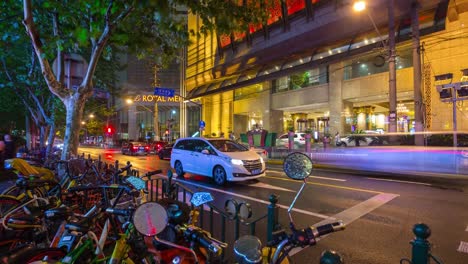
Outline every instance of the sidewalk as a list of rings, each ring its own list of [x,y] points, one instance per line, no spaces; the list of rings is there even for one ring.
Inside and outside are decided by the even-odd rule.
[[[458,150],[453,150],[453,148],[435,147],[380,146],[378,147],[330,148],[325,150],[322,148],[316,148],[311,151],[310,156],[314,164],[314,168],[330,170],[339,172],[377,177],[382,177],[400,180],[405,180],[425,182],[440,182],[456,184],[468,184],[468,159],[460,156]],[[275,157],[269,159],[267,163],[273,165],[283,165],[283,157],[289,153],[284,151],[270,153]],[[302,152],[304,150],[294,150]]]

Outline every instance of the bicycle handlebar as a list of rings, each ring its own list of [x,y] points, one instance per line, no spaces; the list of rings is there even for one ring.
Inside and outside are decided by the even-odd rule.
[[[211,235],[207,232],[197,227],[193,226],[184,226],[186,227],[181,227],[180,230],[183,230],[183,234],[187,241],[196,243],[203,247],[212,253],[216,255],[220,255],[222,252],[223,247],[225,247],[225,244],[211,237]]]
[[[328,234],[336,231],[340,231],[345,229],[345,224],[341,221],[337,222],[331,223],[323,225],[316,227],[311,226],[303,229],[298,229],[300,230],[295,229],[293,225],[291,225],[291,229],[293,233],[291,237],[291,241],[293,244],[303,246],[301,247],[316,245],[317,239]]]

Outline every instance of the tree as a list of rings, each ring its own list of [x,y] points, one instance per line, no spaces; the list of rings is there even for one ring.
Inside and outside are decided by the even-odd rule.
[[[193,1],[183,0],[163,1],[157,0],[149,1],[124,0],[120,1],[68,0],[47,0],[35,2],[35,7],[32,0],[23,0],[24,18],[23,23],[31,40],[41,68],[42,74],[48,87],[52,93],[59,97],[66,109],[66,127],[62,159],[69,152],[76,155],[78,146],[79,130],[85,102],[93,94],[93,79],[97,65],[102,56],[113,56],[112,44],[121,47],[126,47],[128,52],[134,53],[141,57],[150,57],[158,64],[163,64],[169,61],[180,52],[180,48],[188,44],[188,34],[182,6],[199,16],[203,23],[199,32],[190,32],[193,34],[208,33],[216,29],[220,34],[233,32],[239,30],[246,31],[249,23],[258,24],[266,19],[265,13],[256,2],[246,1],[247,5],[238,5],[236,1],[215,0],[209,1]],[[88,46],[91,51],[83,80],[77,87],[67,87],[64,83],[64,65],[63,60],[65,53],[82,53]],[[52,59],[57,59],[57,74],[53,72],[51,65]]]
[[[37,59],[33,51],[30,39],[24,34],[20,34],[21,24],[21,19],[20,12],[22,7],[21,3],[14,2],[10,3],[1,3],[0,8],[4,11],[0,16],[0,27],[3,33],[0,45],[0,79],[4,81],[0,85],[6,93],[12,92],[12,96],[7,100],[2,100],[3,107],[10,105],[15,106],[16,117],[12,120],[18,120],[18,114],[26,114],[34,122],[35,126],[39,132],[40,143],[40,147],[44,147],[46,138],[48,138],[49,154],[55,135],[55,119],[60,110],[61,104],[49,90],[46,86],[37,63]],[[16,104],[21,101],[22,108]],[[21,113],[24,108],[27,112]]]

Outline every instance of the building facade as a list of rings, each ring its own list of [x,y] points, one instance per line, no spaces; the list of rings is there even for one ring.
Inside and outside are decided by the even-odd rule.
[[[251,26],[247,32],[234,32],[229,36],[208,35],[203,38],[193,38],[193,44],[187,50],[184,79],[181,92],[189,98],[199,100],[202,106],[201,119],[205,121],[204,135],[227,135],[231,131],[238,135],[254,128],[260,127],[272,132],[283,133],[290,129],[297,131],[313,130],[322,134],[339,132],[345,134],[358,130],[389,131],[390,110],[389,81],[389,18],[386,0],[375,0],[368,4],[366,14],[354,12],[351,1],[285,0],[270,8],[271,17],[265,25]],[[396,132],[414,133],[415,107],[422,107],[424,131],[452,131],[456,124],[458,131],[468,131],[468,104],[458,100],[455,108],[451,103],[440,100],[436,86],[442,84],[435,77],[442,74],[453,73],[452,82],[463,80],[463,69],[468,69],[468,1],[420,0],[417,5],[412,5],[412,1],[394,0],[396,55],[395,63],[396,73]],[[415,103],[414,61],[413,54],[419,54],[421,65],[421,83],[422,105]],[[419,46],[413,47],[411,15],[412,10],[417,13],[420,36]],[[196,29],[200,22],[196,16],[188,15],[188,29]]]

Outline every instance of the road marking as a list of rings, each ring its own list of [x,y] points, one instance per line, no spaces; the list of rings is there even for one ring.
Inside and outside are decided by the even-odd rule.
[[[264,204],[269,205],[270,203],[271,202],[251,197],[248,196],[235,193],[210,187],[199,184],[193,182],[183,181],[176,179],[174,180],[179,181],[183,183],[210,190],[211,191],[222,193],[234,196]],[[328,219],[331,221],[336,220],[335,218],[331,217],[321,214],[303,210],[293,208],[293,211],[320,218],[324,219]],[[284,209],[288,209],[290,207],[282,204],[277,204],[277,206]]]
[[[381,194],[385,192],[382,192],[370,190],[357,188],[342,186],[328,184],[311,182],[307,182],[307,184],[314,185],[322,186],[326,187],[342,189],[354,191],[366,192],[368,193]],[[285,181],[298,182],[297,180],[293,180],[288,178],[281,178],[277,177],[263,176],[266,178],[270,178]]]
[[[335,219],[342,220],[344,224],[348,225],[356,220],[389,202],[399,196],[398,194],[385,193],[381,193],[365,201],[358,204],[339,213],[328,219],[323,220],[313,225],[316,227],[329,223],[334,222],[333,218]],[[295,248],[290,252],[290,256],[293,256],[305,248]]]
[[[468,242],[461,241],[459,246],[457,250],[458,251],[464,253],[468,253]]]
[[[308,178],[311,178],[327,180],[336,181],[345,182],[348,180],[336,178],[325,177],[317,176],[311,176]],[[266,170],[266,172],[271,173],[275,173],[280,174],[284,176],[285,176],[285,173],[283,172],[271,170]]]
[[[391,182],[406,183],[415,184],[428,186],[432,186],[432,184],[419,182],[407,181],[397,180],[387,179],[377,178],[367,177],[367,179],[375,180],[380,181],[387,181]]]
[[[260,182],[258,182],[254,184],[249,184],[247,183],[242,185],[249,186],[263,188],[268,189],[284,191],[291,192],[297,192],[289,189],[288,189],[276,186],[275,186],[268,184]]]

